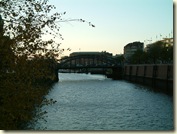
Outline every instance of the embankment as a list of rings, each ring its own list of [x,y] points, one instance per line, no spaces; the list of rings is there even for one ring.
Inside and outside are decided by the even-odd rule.
[[[125,65],[123,69],[124,69],[124,76],[123,74],[124,79],[129,81],[138,83],[146,85],[151,87],[156,91],[158,91],[163,92],[170,95],[173,95],[173,65],[171,64],[158,64],[148,65],[143,64],[145,65]]]

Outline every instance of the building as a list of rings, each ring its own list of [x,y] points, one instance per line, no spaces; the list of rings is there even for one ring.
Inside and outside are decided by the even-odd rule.
[[[124,57],[126,61],[138,50],[142,50],[143,52],[144,48],[144,43],[138,42],[135,42],[127,44],[124,48]]]

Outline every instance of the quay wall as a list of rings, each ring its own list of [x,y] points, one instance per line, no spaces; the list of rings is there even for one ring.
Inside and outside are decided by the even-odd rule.
[[[124,70],[123,79],[133,82],[143,84],[151,87],[156,91],[158,91],[163,92],[168,94],[173,95],[173,65],[171,64],[158,64],[148,65],[144,64],[142,65],[124,65],[123,70]]]

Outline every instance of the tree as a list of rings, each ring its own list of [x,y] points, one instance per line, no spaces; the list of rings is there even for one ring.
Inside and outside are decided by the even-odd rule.
[[[55,37],[58,36],[62,39],[61,33],[60,35],[59,32],[59,28],[56,24],[55,22],[56,20],[60,20],[62,14],[56,13],[52,15],[49,15],[50,11],[55,8],[54,6],[50,5],[47,4],[47,0],[41,0],[43,1],[37,0],[4,0],[0,2],[0,10],[5,23],[4,28],[4,34],[10,37],[13,41],[13,47],[12,45],[14,52],[18,55],[22,55],[26,54],[27,55],[43,53],[54,52],[58,51],[57,47],[58,48],[59,44],[55,44],[54,40],[53,39],[46,41],[42,41],[42,36],[47,34],[51,34]],[[47,45],[49,49],[47,49]]]
[[[173,46],[169,46],[168,49],[167,55],[168,59],[169,64],[170,63],[173,63]]]
[[[13,64],[14,62],[14,53],[13,53],[11,48],[12,40],[7,36],[3,36],[4,33],[3,32],[4,22],[0,14],[0,72],[2,73],[8,71],[10,71],[11,67],[11,66],[15,65]]]
[[[117,62],[122,64],[124,61],[125,60],[123,54],[116,54],[114,57],[114,58]]]
[[[164,42],[160,41],[159,41],[155,43],[150,45],[150,46],[147,52],[148,58],[150,62],[155,64],[158,63],[172,63],[173,59],[173,46],[171,46]]]
[[[0,37],[4,36],[3,35],[3,32],[4,22],[0,14]]]
[[[9,37],[5,36],[1,36],[0,39],[0,73],[3,73],[8,71],[12,71],[12,67],[14,66],[15,61],[15,57],[13,52],[11,48],[11,42],[12,42]]]
[[[162,46],[163,42],[159,41],[155,43],[150,46],[148,52],[147,50],[147,54],[151,63],[155,64],[161,61],[161,55],[163,47],[163,44]]]
[[[161,56],[162,63],[172,63],[173,61],[173,46],[170,45],[166,43],[164,43],[163,46]]]
[[[57,45],[53,39],[45,41],[43,39],[43,35],[49,34],[53,34],[53,38],[59,36],[62,40],[62,37],[59,33],[59,28],[54,21],[61,19],[61,14],[57,13],[50,15],[49,14],[52,9],[55,7],[47,4],[47,0],[4,0],[0,2],[0,10],[2,18],[0,22],[0,76],[0,108],[1,106],[0,113],[1,114],[0,121],[1,119],[0,127],[3,129],[18,129],[22,128],[28,121],[32,119],[33,115],[33,111],[36,105],[39,106],[41,101],[47,90],[49,90],[47,82],[51,80],[56,80],[56,77],[54,76],[55,70],[55,63],[51,60],[59,50]],[[16,73],[7,73],[7,68],[8,70],[11,65],[15,64],[12,70]],[[34,56],[32,60],[28,60],[30,56]],[[45,55],[45,58],[40,57],[39,55]],[[44,87],[39,87],[41,82]],[[15,58],[15,62],[11,59]]]
[[[59,22],[71,21],[75,21],[78,19],[64,20],[62,18],[62,14],[63,16],[66,12],[61,13],[57,13],[51,14],[51,11],[56,8],[54,5],[50,5],[48,4],[48,0],[3,0],[1,1],[0,2],[0,11],[5,24],[4,27],[4,33],[5,35],[10,37],[13,41],[13,43],[12,48],[16,55],[24,55],[44,54],[48,57],[54,56],[58,56],[59,52],[59,48],[60,44],[56,43],[54,39],[59,38],[63,41],[63,38],[59,31],[60,31],[60,27],[56,24]],[[43,36],[45,35],[52,35],[53,39],[47,40],[44,41]],[[79,19],[78,20],[82,22],[86,22],[85,20]],[[88,21],[89,25],[90,25],[94,27],[94,25],[89,22]]]
[[[133,64],[140,64],[145,62],[145,57],[144,59],[145,55],[146,54],[142,51],[144,50],[139,50],[139,49],[136,51],[135,52],[130,58],[130,62]]]

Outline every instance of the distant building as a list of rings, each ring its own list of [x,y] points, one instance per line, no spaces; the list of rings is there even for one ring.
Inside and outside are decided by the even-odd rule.
[[[127,60],[138,50],[142,50],[143,52],[144,48],[144,43],[138,42],[135,42],[127,44],[124,48],[124,56],[125,60]]]

